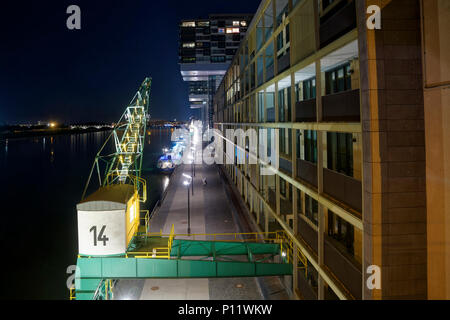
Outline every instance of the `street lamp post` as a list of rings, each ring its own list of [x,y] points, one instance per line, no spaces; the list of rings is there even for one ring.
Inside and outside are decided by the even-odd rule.
[[[187,175],[183,174],[189,180],[184,181],[184,185],[187,187],[188,195],[188,229],[187,231],[189,236],[191,235],[191,231],[190,216],[190,192],[189,187],[192,182],[192,177],[191,177]]]
[[[190,196],[189,187],[187,191],[188,191],[188,233],[189,237],[191,235],[190,220]]]

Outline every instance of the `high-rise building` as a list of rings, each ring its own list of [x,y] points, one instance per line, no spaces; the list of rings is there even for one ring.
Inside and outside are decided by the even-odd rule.
[[[226,137],[223,161],[227,163],[227,150],[240,150],[237,157],[222,167],[243,198],[256,229],[266,232],[284,230],[291,238],[295,246],[293,279],[283,279],[298,299],[450,299],[450,63],[450,6],[446,0],[263,0],[215,96],[214,103],[214,126],[224,134],[227,129],[255,129],[260,138],[267,136],[268,145],[257,146],[269,149],[278,142],[276,161],[269,163],[258,157],[258,164],[240,164],[235,160],[246,158],[251,150],[245,137]],[[275,174],[266,176],[261,172],[268,166],[273,167]]]
[[[241,39],[245,36],[249,23],[252,19],[252,15],[245,14],[223,15],[216,14],[210,15],[208,19],[187,20],[183,20],[180,25],[179,60],[182,75],[184,81],[188,82],[190,106],[193,109],[201,109],[201,120],[207,125],[212,126],[213,109],[211,106],[212,99],[226,71],[240,44]]]

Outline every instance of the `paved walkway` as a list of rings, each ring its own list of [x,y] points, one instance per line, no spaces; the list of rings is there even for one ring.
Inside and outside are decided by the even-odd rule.
[[[226,279],[151,279],[147,280],[119,281],[115,291],[116,299],[166,300],[264,300],[257,278],[228,278]],[[223,184],[217,166],[197,165],[194,183],[194,196],[191,195],[191,233],[195,234],[228,233],[240,232],[233,216],[233,205],[230,201]],[[191,165],[181,165],[172,176],[166,197],[161,207],[151,222],[151,232],[162,232],[169,235],[172,225],[175,225],[175,234],[186,234],[188,225],[187,210],[187,189],[183,184],[184,179],[183,172],[191,176]],[[279,289],[279,280],[272,277],[264,280],[266,284],[263,289],[278,293]],[[279,297],[271,297],[271,292],[265,292],[266,296],[277,299],[286,298],[286,294]],[[207,178],[207,185],[203,186],[202,179]]]

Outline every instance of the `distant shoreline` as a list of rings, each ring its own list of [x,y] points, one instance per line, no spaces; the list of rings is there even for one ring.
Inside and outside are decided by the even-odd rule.
[[[24,131],[2,134],[0,134],[0,141],[18,139],[25,138],[44,137],[60,135],[65,135],[80,134],[100,132],[111,131],[114,129],[110,128],[104,128],[98,129],[94,128],[82,129],[59,128],[57,129],[35,130]]]

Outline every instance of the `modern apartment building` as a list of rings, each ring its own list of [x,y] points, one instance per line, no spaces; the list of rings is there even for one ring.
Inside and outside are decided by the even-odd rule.
[[[208,125],[212,126],[213,109],[211,106],[213,97],[240,44],[241,39],[245,36],[248,27],[253,15],[245,14],[223,15],[214,14],[216,15],[210,15],[208,19],[192,20],[182,20],[180,26],[179,59],[183,80],[187,82],[189,86],[189,91],[190,107],[193,109],[201,109],[201,120]]]
[[[292,279],[284,279],[295,296],[301,299],[450,299],[450,71],[450,6],[447,0],[263,0],[214,98],[214,126],[222,132],[226,147],[223,156],[226,163],[226,149],[231,148],[248,155],[249,149],[245,138],[230,139],[225,136],[226,129],[256,129],[259,136],[267,131],[268,145],[275,145],[273,132],[278,132],[278,166],[260,160],[258,164],[224,164],[223,169],[242,196],[251,218],[260,231],[269,232],[283,230],[290,235],[299,254],[293,253],[295,270]],[[380,7],[381,29],[370,28],[367,22],[374,12],[372,5]],[[268,165],[274,167],[275,175],[262,175],[262,169]]]

